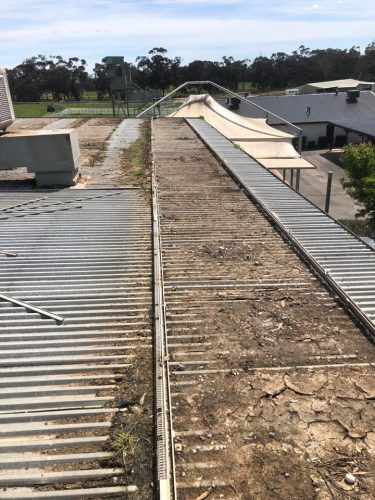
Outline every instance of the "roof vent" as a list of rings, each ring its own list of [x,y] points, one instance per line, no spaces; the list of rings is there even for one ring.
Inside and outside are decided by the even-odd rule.
[[[240,106],[241,100],[235,97],[230,99],[231,105],[230,103],[229,109],[233,111],[234,110],[238,110]]]
[[[347,102],[350,103],[356,103],[358,99],[360,96],[360,91],[356,89],[350,89],[352,90],[348,90],[346,96],[347,94]]]
[[[12,102],[8,85],[5,69],[0,69],[0,130],[4,130],[11,125],[14,120],[14,114]]]

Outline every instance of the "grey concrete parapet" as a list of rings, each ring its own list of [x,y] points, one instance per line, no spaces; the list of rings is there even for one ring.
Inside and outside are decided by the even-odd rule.
[[[78,176],[78,172],[80,157],[78,134],[75,129],[64,129],[60,130],[46,130],[28,131],[20,133],[6,133],[0,137],[0,170],[10,170],[19,167],[26,167],[29,173],[36,173],[36,181],[38,186],[64,185],[69,186],[73,185]]]
[[[35,179],[36,181],[37,187],[67,186],[74,186],[78,180],[79,174],[78,169],[72,171],[61,172],[43,173],[36,173]]]

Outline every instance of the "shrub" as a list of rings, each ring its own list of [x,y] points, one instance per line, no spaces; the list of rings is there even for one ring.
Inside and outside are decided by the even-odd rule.
[[[372,143],[352,144],[345,147],[341,159],[343,165],[348,176],[348,180],[343,180],[342,183],[344,187],[353,199],[357,201],[361,208],[357,213],[355,217],[368,217],[369,223],[371,227],[375,228],[375,149]]]

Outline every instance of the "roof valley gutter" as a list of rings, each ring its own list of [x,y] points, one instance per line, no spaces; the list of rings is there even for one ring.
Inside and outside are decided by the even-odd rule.
[[[153,121],[151,121],[152,165],[152,206],[153,228],[154,302],[154,357],[155,373],[156,445],[157,477],[159,500],[177,500],[175,469],[175,463],[173,443],[172,408],[169,374],[169,367],[164,290],[163,269],[161,240],[160,217],[158,203],[158,188],[155,170],[155,157],[153,145],[154,137]]]

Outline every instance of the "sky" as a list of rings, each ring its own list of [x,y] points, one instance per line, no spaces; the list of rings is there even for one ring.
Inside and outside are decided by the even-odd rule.
[[[40,54],[83,58],[87,60],[89,70],[106,55],[123,55],[126,61],[134,62],[137,56],[146,55],[152,47],[165,47],[170,57],[181,56],[184,64],[196,59],[220,60],[222,56],[232,56],[236,59],[253,59],[259,55],[268,56],[275,52],[285,52],[290,53],[301,45],[312,48],[347,48],[358,46],[363,50],[375,37],[375,0],[370,0],[221,0],[0,0],[0,67],[13,67],[29,57]]]

